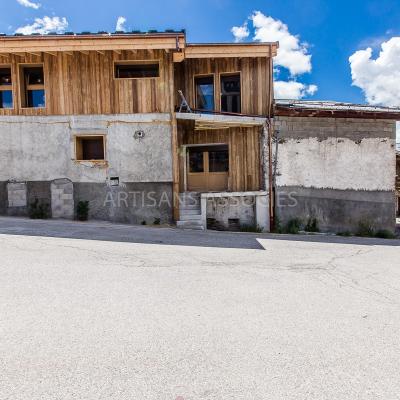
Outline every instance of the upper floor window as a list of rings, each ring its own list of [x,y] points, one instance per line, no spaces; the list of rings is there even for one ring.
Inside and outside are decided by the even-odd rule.
[[[0,67],[0,108],[13,108],[13,100],[12,83],[12,79],[11,68],[7,67]]]
[[[221,112],[237,113],[241,113],[241,91],[240,74],[236,74],[232,75],[221,75]]]
[[[195,77],[195,88],[196,104],[196,108],[200,110],[214,111],[215,107],[214,94],[214,78],[211,74],[211,76],[207,76]]]
[[[115,64],[115,78],[120,79],[130,79],[151,78],[155,78],[159,77],[159,62],[136,62],[132,61],[130,62],[119,62]]]
[[[45,94],[44,79],[43,66],[41,65],[39,66],[22,66],[21,75],[22,75],[21,88],[22,93],[21,97],[22,101],[22,107],[31,108],[41,108],[45,107]]]

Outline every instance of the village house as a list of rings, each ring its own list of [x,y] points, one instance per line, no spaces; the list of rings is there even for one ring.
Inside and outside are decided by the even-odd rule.
[[[273,103],[273,59],[278,50],[278,43],[206,44],[187,44],[185,31],[148,32],[12,36],[0,36],[0,215],[28,215],[32,203],[47,205],[52,218],[75,218],[77,203],[89,200],[89,218],[136,224],[177,223],[178,227],[200,229],[229,229],[254,228],[269,231],[276,220],[287,221],[293,218],[317,218],[323,231],[353,230],[362,219],[370,219],[378,228],[393,230],[395,223],[395,122],[400,116],[398,110],[363,107],[283,102]]]

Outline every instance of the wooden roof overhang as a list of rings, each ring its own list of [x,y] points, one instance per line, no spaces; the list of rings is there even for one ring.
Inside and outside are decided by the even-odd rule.
[[[195,130],[227,129],[234,127],[251,127],[258,126],[262,127],[267,123],[267,119],[263,117],[252,116],[238,115],[209,114],[205,113],[181,113],[177,112],[176,115],[177,120],[194,121],[195,126]]]
[[[260,43],[228,43],[198,44],[188,44],[183,51],[174,54],[174,62],[182,62],[184,59],[217,58],[223,58],[264,57],[270,58],[276,56],[279,45],[278,42],[268,43]]]
[[[175,32],[173,33],[141,34],[92,34],[50,35],[10,36],[0,37],[0,55],[6,55],[14,53],[49,53],[64,52],[111,51],[151,49],[163,49],[167,51],[181,51],[186,47],[185,33]]]

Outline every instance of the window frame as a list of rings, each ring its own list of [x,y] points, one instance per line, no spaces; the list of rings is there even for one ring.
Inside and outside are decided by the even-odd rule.
[[[15,77],[13,72],[13,68],[12,64],[8,63],[0,63],[0,69],[6,69],[4,68],[10,69],[11,75],[11,85],[8,90],[6,89],[2,89],[2,87],[6,88],[8,86],[4,85],[0,85],[0,91],[10,91],[11,89],[12,95],[12,102],[13,106],[8,108],[1,108],[0,106],[0,110],[14,110],[16,109],[15,92]]]
[[[48,104],[47,91],[48,93],[46,82],[47,84],[47,80],[45,76],[45,70],[43,61],[38,63],[19,63],[18,66],[19,88],[20,92],[19,101],[19,105],[22,110],[43,110],[47,109]],[[43,70],[43,78],[44,82],[43,85],[26,85],[25,79],[25,75],[24,70],[27,68],[35,68],[40,66]],[[28,90],[44,90],[45,102],[44,107],[27,107],[27,94]]]
[[[161,77],[161,60],[159,59],[150,59],[152,60],[146,59],[148,60],[114,60],[113,63],[113,68],[112,72],[114,80],[118,81],[141,80],[149,80],[160,79]],[[124,78],[120,78],[116,76],[116,69],[118,65],[151,65],[153,64],[157,64],[158,66],[158,76],[154,77],[140,77]]]
[[[200,111],[209,112],[216,112],[217,110],[217,101],[216,92],[217,94],[216,87],[216,73],[206,73],[202,74],[194,74],[193,77],[193,92],[195,109]],[[197,99],[197,92],[196,79],[199,78],[205,78],[208,77],[212,77],[213,79],[213,84],[214,88],[213,92],[214,100],[214,109],[212,110],[206,110],[200,109],[198,108]]]
[[[78,133],[73,135],[74,139],[74,161],[79,163],[83,163],[88,162],[102,164],[107,163],[107,154],[106,149],[107,151],[106,142],[107,144],[106,138],[106,134],[93,133],[91,134],[89,133],[81,134]],[[103,159],[79,159],[78,156],[78,143],[79,139],[86,139],[89,138],[101,138],[103,142]]]
[[[220,95],[219,103],[220,107],[220,110],[222,113],[235,114],[239,115],[242,114],[243,106],[243,93],[242,76],[242,72],[240,71],[236,71],[232,72],[223,72],[219,74]],[[222,95],[223,97],[222,88],[222,78],[225,76],[236,76],[234,75],[239,75],[240,87],[240,113],[234,113],[226,111],[222,111]]]

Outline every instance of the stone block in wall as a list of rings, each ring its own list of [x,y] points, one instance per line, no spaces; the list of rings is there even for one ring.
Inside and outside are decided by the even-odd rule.
[[[73,219],[74,215],[74,206],[73,187],[73,183],[68,179],[56,179],[51,184],[51,204],[52,214],[53,218]]]

